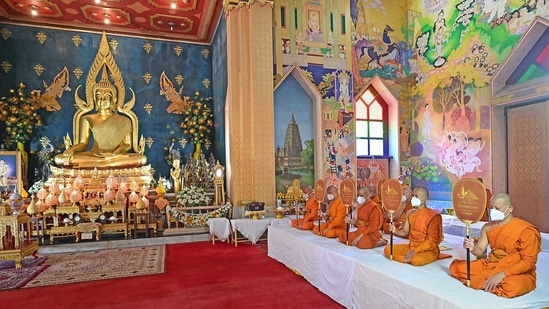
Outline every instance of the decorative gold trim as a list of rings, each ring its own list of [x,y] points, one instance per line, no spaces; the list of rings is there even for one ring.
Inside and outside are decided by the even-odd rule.
[[[150,53],[152,49],[152,44],[151,46],[150,42],[146,41],[143,46],[143,48],[148,55]]]
[[[180,56],[182,52],[183,48],[180,46],[178,45],[174,47],[174,51],[177,56]]]
[[[39,76],[40,76],[44,71],[45,70],[43,66],[39,63],[37,64],[33,67],[38,77]]]
[[[228,16],[230,12],[231,11],[236,8],[240,9],[241,7],[245,6],[249,9],[253,4],[258,3],[262,6],[266,4],[270,5],[272,9],[273,7],[274,0],[223,0],[223,5],[226,16]]]
[[[143,78],[147,85],[148,84],[149,84],[152,79],[152,75],[148,72],[146,72],[143,76]]]
[[[6,73],[7,73],[11,70],[12,66],[10,62],[6,60],[4,60],[1,64],[2,67],[5,72]]]
[[[181,86],[181,82],[182,83],[184,79],[182,75],[181,74],[177,74],[175,78],[174,78],[179,86],[180,84]]]
[[[79,47],[82,42],[82,38],[77,34],[72,37],[72,40],[76,47]]]
[[[150,115],[153,108],[153,106],[149,103],[148,102],[144,105],[144,109],[147,113],[148,114]]]
[[[78,67],[73,70],[73,73],[78,80],[80,79],[80,78],[83,74],[82,68]]]
[[[12,33],[11,32],[8,28],[3,28],[0,32],[1,33],[3,38],[5,39],[3,40],[7,40],[10,37]]]
[[[41,31],[36,34],[36,37],[41,44],[45,44],[44,43],[47,39],[47,35],[43,32]]]

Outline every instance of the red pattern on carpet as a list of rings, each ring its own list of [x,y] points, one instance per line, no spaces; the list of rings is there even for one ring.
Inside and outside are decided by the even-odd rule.
[[[36,304],[43,304],[57,309],[70,308],[106,308],[110,309],[123,308],[139,309],[144,308],[259,308],[263,309],[278,308],[311,308],[320,309],[343,308],[341,306],[282,264],[268,257],[265,250],[249,244],[242,244],[237,247],[226,243],[197,242],[171,245],[166,245],[166,269],[164,274],[79,283],[0,292],[0,301],[3,308],[36,308]]]

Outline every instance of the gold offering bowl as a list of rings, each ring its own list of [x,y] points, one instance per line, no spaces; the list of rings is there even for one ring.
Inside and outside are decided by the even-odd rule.
[[[288,211],[287,210],[286,208],[275,208],[275,209],[271,211],[275,212],[275,218],[278,219],[282,219],[284,216],[284,212]]]
[[[448,215],[455,216],[455,212],[454,208],[447,208],[446,211]]]

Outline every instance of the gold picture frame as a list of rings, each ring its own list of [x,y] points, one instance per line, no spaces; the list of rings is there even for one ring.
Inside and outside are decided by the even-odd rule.
[[[22,191],[23,180],[22,176],[21,153],[18,151],[0,151],[0,190],[4,191],[13,192],[15,188],[17,188],[17,192],[21,193]]]

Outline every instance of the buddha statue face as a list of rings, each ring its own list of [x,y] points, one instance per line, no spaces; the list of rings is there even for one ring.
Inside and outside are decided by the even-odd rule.
[[[97,88],[94,93],[94,97],[96,109],[98,111],[113,111],[115,106],[116,98],[114,94],[111,89],[101,88]]]
[[[116,108],[117,94],[117,90],[115,86],[109,81],[107,73],[105,67],[102,73],[102,77],[100,81],[95,84],[92,88],[92,92],[94,97],[95,106],[96,110],[101,112],[108,111],[112,111]]]

